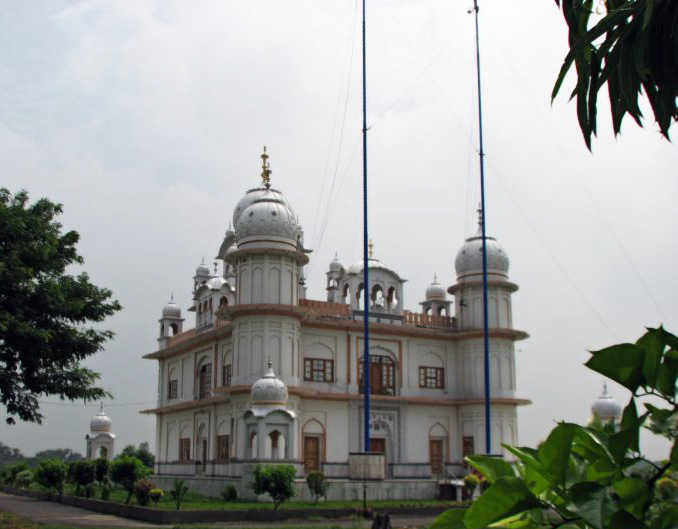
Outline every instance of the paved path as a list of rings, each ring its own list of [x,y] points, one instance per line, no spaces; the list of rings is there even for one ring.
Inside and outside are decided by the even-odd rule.
[[[0,493],[0,510],[28,518],[45,525],[67,525],[82,529],[107,528],[134,529],[172,527],[157,525],[111,515],[97,513],[88,510],[47,501],[38,500],[31,498]],[[292,529],[306,526],[321,527],[337,527],[351,529],[368,529],[372,526],[369,519],[361,522],[347,519],[337,520],[290,520],[282,522],[261,523],[247,522],[200,524],[201,526],[222,527],[234,529],[251,528],[264,529],[273,527],[277,528],[288,528]],[[391,520],[393,528],[420,528],[425,527],[433,521],[434,517],[414,516],[393,516]]]

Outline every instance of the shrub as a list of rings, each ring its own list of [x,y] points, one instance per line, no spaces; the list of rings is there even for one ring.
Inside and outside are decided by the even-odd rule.
[[[658,480],[656,484],[656,489],[659,496],[664,500],[670,500],[675,498],[678,493],[678,482],[668,477],[663,477]]]
[[[149,480],[143,479],[136,482],[134,488],[134,494],[136,498],[138,505],[143,506],[147,506],[150,501],[150,494],[153,489],[155,489],[155,484]]]
[[[159,502],[162,498],[164,494],[163,490],[158,488],[153,488],[149,493],[149,498],[154,504],[157,508],[157,506]]]
[[[110,462],[105,458],[98,458],[95,462],[95,478],[97,482],[102,483],[106,477],[110,476]]]
[[[469,497],[472,498],[475,490],[478,486],[480,481],[476,475],[471,473],[467,475],[463,478],[464,486]]]
[[[296,474],[296,468],[292,465],[287,464],[273,465],[262,465],[258,464],[255,468],[254,477],[254,482],[252,488],[255,494],[269,494],[273,500],[275,511],[285,501],[294,496],[294,481]]]
[[[23,463],[16,463],[7,467],[7,478],[6,484],[10,485],[15,484],[15,480],[17,475],[21,472],[26,470],[30,470],[30,468],[27,464],[22,462]]]
[[[26,488],[33,482],[34,476],[32,471],[28,470],[23,470],[16,475],[14,479],[14,483],[17,487],[22,488]]]
[[[93,484],[96,478],[95,467],[95,462],[93,461],[84,460],[73,462],[69,465],[69,475],[71,479],[76,486],[75,494],[78,496],[86,496],[87,498],[91,497],[93,490]]]
[[[237,492],[236,488],[232,485],[227,485],[221,492],[221,496],[224,501],[227,502],[233,501],[237,500]]]
[[[60,495],[63,491],[63,487],[68,471],[68,466],[61,459],[46,459],[41,460],[34,473],[35,480],[42,488],[55,490]]]
[[[122,456],[114,461],[111,466],[111,475],[112,481],[120,485],[128,494],[125,503],[128,505],[134,492],[135,483],[140,480],[146,477],[148,470],[146,466],[137,458],[133,456]]]
[[[328,483],[323,473],[319,470],[309,471],[306,477],[306,483],[310,493],[313,498],[315,503],[318,503],[320,497],[325,497],[327,492]]]
[[[109,476],[106,474],[100,482],[101,488],[101,493],[100,498],[103,500],[107,500],[110,498],[110,494],[112,487],[112,482]]]
[[[179,510],[182,502],[185,496],[188,491],[188,487],[185,485],[184,481],[179,479],[175,479],[173,483],[173,487],[170,491],[171,496],[175,503],[176,509]]]

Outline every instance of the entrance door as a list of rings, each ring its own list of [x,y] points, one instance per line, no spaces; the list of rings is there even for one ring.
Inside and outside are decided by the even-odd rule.
[[[429,450],[431,470],[433,476],[441,476],[443,469],[443,441],[440,439],[429,439]]]
[[[370,438],[370,452],[386,453],[386,440],[383,438]]]
[[[305,472],[307,473],[313,470],[320,470],[320,441],[319,437],[305,436],[304,439],[304,464]]]

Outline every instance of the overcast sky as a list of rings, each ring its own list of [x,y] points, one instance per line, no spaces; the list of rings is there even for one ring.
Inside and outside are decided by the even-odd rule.
[[[117,335],[89,364],[116,398],[105,405],[121,447],[154,439],[154,417],[137,413],[153,405],[157,395],[157,364],[140,357],[156,349],[160,311],[172,293],[184,310],[189,306],[193,272],[203,256],[212,263],[239,197],[259,183],[261,146],[268,146],[274,186],[285,194],[297,212],[313,257],[308,270],[309,298],[324,299],[325,272],[335,252],[346,265],[361,258],[360,49],[359,6],[355,0],[150,2],[128,1],[18,2],[1,0],[0,9],[0,186],[64,203],[63,225],[82,234],[79,249],[93,282],[111,289],[125,308],[106,323]],[[640,337],[644,326],[664,325],[678,331],[678,308],[675,275],[678,268],[677,149],[661,138],[651,118],[642,130],[626,119],[621,137],[614,139],[605,106],[601,104],[599,136],[589,154],[577,128],[575,105],[560,97],[551,106],[550,91],[566,52],[566,27],[552,0],[480,0],[488,232],[497,237],[511,259],[510,278],[521,287],[513,298],[514,324],[532,337],[516,345],[518,396],[534,401],[519,411],[520,444],[535,445],[560,420],[586,422],[603,380],[582,366],[591,350]],[[471,0],[369,0],[368,5],[368,86],[370,229],[376,256],[406,278],[405,307],[415,311],[435,273],[446,287],[455,282],[454,258],[465,237],[475,232],[478,186],[475,57]],[[98,406],[45,401],[43,425],[0,425],[0,441],[30,454],[46,448],[68,447],[84,453],[84,437]],[[654,457],[667,457],[667,446],[645,437],[644,450]],[[610,391],[624,405],[628,392],[613,383]]]

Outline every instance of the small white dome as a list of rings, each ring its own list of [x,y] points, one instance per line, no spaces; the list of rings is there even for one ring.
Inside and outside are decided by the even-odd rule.
[[[618,402],[608,392],[606,383],[604,383],[603,389],[603,393],[593,404],[591,408],[592,413],[604,422],[608,422],[611,420],[618,423],[622,414],[622,408]]]
[[[204,259],[203,261],[196,269],[195,277],[199,277],[210,276],[210,271],[208,267],[204,262]]]
[[[340,272],[343,268],[343,264],[339,261],[337,253],[334,258],[331,262],[329,268],[330,271],[335,272]]]
[[[90,430],[92,433],[99,432],[111,432],[112,423],[111,419],[103,412],[102,408],[97,415],[93,417],[90,423]]]
[[[251,203],[242,213],[235,227],[239,245],[243,241],[261,238],[266,239],[271,236],[281,238],[296,248],[298,228],[294,213],[284,202],[273,196],[268,196]]]
[[[426,301],[435,300],[446,300],[446,292],[443,286],[437,281],[437,277],[434,277],[434,281],[426,290]]]
[[[370,257],[368,260],[368,270],[382,270],[390,273],[394,275],[399,278],[399,275],[378,259]],[[348,269],[348,274],[362,274],[363,270],[364,261],[361,260],[351,265]]]
[[[181,318],[181,311],[180,307],[176,304],[172,298],[162,309],[162,318]]]
[[[252,385],[251,394],[252,404],[260,405],[264,404],[275,405],[283,405],[287,402],[288,396],[288,390],[286,386],[275,374],[269,361],[269,367],[264,375]]]
[[[483,263],[482,252],[482,234],[480,226],[478,232],[473,237],[469,237],[457,254],[455,261],[455,268],[458,277],[473,274],[482,274]],[[506,253],[494,237],[486,237],[487,265],[488,273],[501,275],[507,277],[509,269],[509,260]]]
[[[231,246],[230,245],[226,251],[225,256],[227,257],[233,253],[237,250],[237,244],[235,243],[234,242]]]

